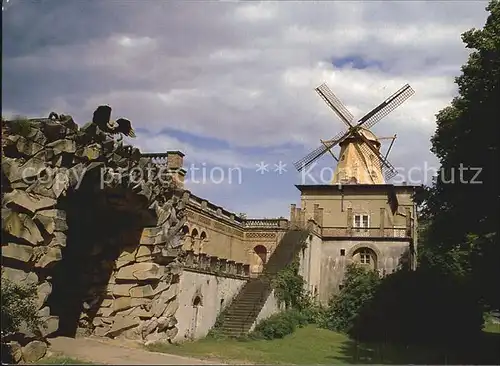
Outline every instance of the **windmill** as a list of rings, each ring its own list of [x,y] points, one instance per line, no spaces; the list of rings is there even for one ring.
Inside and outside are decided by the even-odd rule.
[[[326,153],[329,152],[338,162],[333,178],[332,183],[384,184],[387,180],[398,174],[387,158],[397,135],[391,137],[377,138],[369,129],[398,107],[415,93],[408,83],[363,117],[353,124],[354,117],[325,83],[314,89],[327,104],[347,126],[347,129],[339,133],[334,137],[328,140],[320,140],[322,144],[293,165],[300,172]],[[381,139],[393,139],[385,156],[380,153]],[[341,147],[339,158],[334,155],[331,149],[337,145]]]

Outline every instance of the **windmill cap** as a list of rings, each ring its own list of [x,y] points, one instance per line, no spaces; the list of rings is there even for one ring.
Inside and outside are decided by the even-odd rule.
[[[364,136],[364,137],[370,141],[375,142],[373,143],[380,146],[381,144],[380,142],[374,133],[367,129],[362,127],[359,127],[358,132]],[[353,137],[349,136],[348,138],[341,143],[342,144],[351,138]]]

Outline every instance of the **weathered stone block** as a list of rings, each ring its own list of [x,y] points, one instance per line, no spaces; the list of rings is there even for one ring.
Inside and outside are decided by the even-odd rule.
[[[56,231],[65,231],[69,228],[66,223],[66,216],[64,211],[60,210],[53,209],[51,210],[42,210],[36,213],[34,217],[34,220],[40,223],[47,233],[52,234]]]
[[[170,317],[174,315],[177,311],[179,307],[179,302],[176,298],[175,300],[169,302],[162,315],[162,316],[166,317]]]
[[[102,300],[102,301],[100,305],[102,307],[109,307],[113,305],[114,300],[112,299],[106,299]]]
[[[29,262],[33,255],[33,247],[28,245],[24,245],[13,243],[6,243],[8,244],[2,247],[2,256],[24,262]]]
[[[136,253],[136,258],[142,257],[145,256],[149,256],[152,254],[152,250],[151,247],[146,246],[142,245],[140,245]]]
[[[130,296],[131,292],[131,290],[135,287],[137,287],[137,284],[133,283],[135,284],[112,284],[108,285],[108,289],[111,293],[112,294],[116,296]]]
[[[29,184],[34,182],[34,180],[44,172],[46,168],[45,162],[41,159],[36,157],[36,156],[28,160],[25,164],[21,165],[19,162],[14,159],[2,156],[2,170],[8,179],[11,183],[23,180]]]
[[[76,143],[74,140],[66,139],[61,139],[47,144],[46,147],[51,148],[52,148],[56,156],[64,152],[67,153],[75,153],[76,151]]]
[[[147,304],[151,302],[149,299],[137,298],[125,297],[121,297],[114,300],[112,304],[112,308],[114,312],[119,312],[128,309],[132,307],[142,306]]]
[[[99,326],[94,329],[94,335],[99,337],[103,337],[107,335],[111,329],[111,326],[107,325],[101,325],[103,326]]]
[[[17,238],[20,238],[25,240],[32,245],[36,245],[43,242],[43,238],[38,228],[32,219],[28,215],[21,213],[17,213],[9,209],[2,209],[2,229],[7,233]]]
[[[61,248],[59,247],[49,247],[46,253],[39,259],[35,265],[35,267],[42,268],[46,268],[61,260],[62,259],[62,255]]]
[[[46,281],[44,282],[43,282],[37,286],[37,302],[36,300],[37,308],[39,309],[44,305],[52,291],[52,286],[50,282]]]
[[[153,315],[151,311],[152,310],[147,310],[141,307],[135,307],[131,312],[129,315],[129,316],[142,318],[151,318]]]
[[[42,358],[46,353],[48,347],[46,343],[41,341],[35,340],[34,340],[22,348],[22,357],[25,362],[35,362]]]
[[[165,331],[165,330],[176,326],[178,322],[176,318],[173,316],[169,316],[171,317],[162,317],[158,318],[158,326],[157,330],[158,332],[162,332]]]
[[[8,344],[12,358],[15,363],[19,363],[22,359],[22,348],[18,341],[12,341],[8,343]]]
[[[143,298],[152,297],[161,292],[165,290],[169,287],[169,284],[164,283],[160,283],[155,286],[150,285],[150,284],[142,286],[139,286],[135,287],[130,290],[130,296],[138,298]]]
[[[142,233],[141,236],[140,240],[140,244],[145,245],[154,245],[164,243],[165,241],[163,233],[162,227],[156,227],[152,228],[145,228]]]
[[[15,283],[23,285],[30,285],[38,283],[38,277],[36,273],[32,272],[25,272],[25,271],[8,267],[2,267],[2,277]]]
[[[137,326],[140,324],[140,319],[136,317],[135,318],[131,317],[125,317],[115,316],[113,324],[111,328],[105,335],[108,336],[115,337],[126,330]]]
[[[16,137],[17,137],[16,146],[17,151],[24,155],[28,156],[32,156],[36,154],[44,148],[44,146],[36,142],[27,139],[22,136],[9,136],[9,138]]]
[[[164,267],[154,263],[143,262],[145,263],[137,263],[127,266],[120,268],[116,274],[116,278],[122,280],[159,280],[164,273]]]
[[[62,232],[57,231],[52,234],[54,235],[53,237],[50,241],[48,245],[48,247],[57,247],[62,248],[66,246],[66,234]]]
[[[178,293],[179,289],[178,284],[172,284],[169,288],[161,293],[159,297],[154,300],[152,306],[152,311],[154,316],[159,317],[164,313],[169,303]]]
[[[95,143],[95,144],[85,146],[81,149],[76,152],[76,156],[88,159],[90,161],[97,159],[100,157],[102,152],[101,147],[99,144]]]
[[[49,316],[47,317],[41,318],[42,325],[39,327],[40,333],[42,337],[46,337],[57,331],[59,326],[59,317],[55,316]]]

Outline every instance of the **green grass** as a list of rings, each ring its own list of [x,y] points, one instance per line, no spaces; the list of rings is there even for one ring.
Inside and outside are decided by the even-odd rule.
[[[384,344],[373,345],[365,344],[356,344],[345,335],[309,325],[284,338],[270,341],[266,340],[244,340],[207,338],[193,342],[187,342],[179,345],[161,344],[153,344],[146,347],[151,351],[161,352],[206,359],[219,360],[223,362],[238,363],[281,364],[285,363],[300,364],[338,364],[342,363],[371,364],[375,363],[382,364],[440,364],[453,362],[452,358],[443,351],[418,348],[405,348]]]
[[[49,356],[45,358],[43,358],[37,362],[35,363],[38,364],[53,365],[60,364],[58,365],[65,364],[92,364],[92,363],[68,357],[62,356]]]

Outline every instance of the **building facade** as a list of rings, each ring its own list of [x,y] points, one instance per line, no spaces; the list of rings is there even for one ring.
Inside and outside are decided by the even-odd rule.
[[[376,184],[349,184],[345,185],[297,185],[301,195],[301,208],[291,204],[290,219],[245,219],[187,191],[188,199],[188,221],[183,229],[185,233],[183,249],[187,251],[190,265],[197,266],[221,261],[239,274],[250,277],[258,276],[287,231],[296,225],[313,227],[305,248],[300,252],[301,272],[312,295],[325,304],[341,288],[347,263],[356,262],[376,270],[383,276],[402,268],[414,269],[416,265],[417,227],[416,207],[412,196],[417,187],[408,185]],[[168,152],[170,161],[175,163],[170,166],[176,173],[180,185],[186,172],[182,169],[183,157],[181,152]]]

